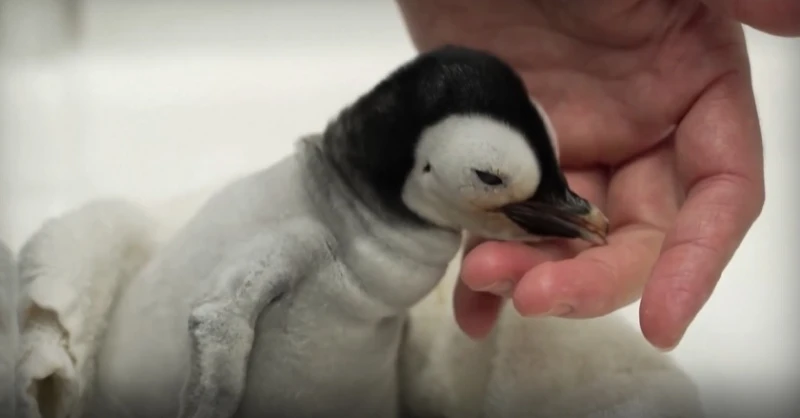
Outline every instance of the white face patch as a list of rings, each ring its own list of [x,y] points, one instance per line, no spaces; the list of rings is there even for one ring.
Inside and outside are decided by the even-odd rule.
[[[558,162],[560,154],[558,137],[551,120],[541,104],[533,98],[529,97],[532,103],[538,112],[540,117],[543,121],[552,147]]]
[[[404,187],[403,199],[410,208],[427,219],[444,226],[467,229],[473,232],[509,230],[510,234],[518,229],[502,215],[492,212],[498,208],[509,203],[527,199],[534,194],[540,182],[541,172],[535,152],[522,134],[506,124],[482,115],[453,115],[423,131],[416,152],[416,165],[410,174]],[[487,184],[475,171],[488,173],[502,180],[501,184]]]

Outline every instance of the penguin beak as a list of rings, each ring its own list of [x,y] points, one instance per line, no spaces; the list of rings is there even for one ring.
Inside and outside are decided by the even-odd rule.
[[[509,219],[530,234],[543,237],[562,238],[578,238],[596,245],[603,245],[607,243],[607,237],[609,230],[609,222],[605,215],[595,206],[586,200],[570,192],[565,198],[547,202],[531,199],[506,205],[500,209]]]

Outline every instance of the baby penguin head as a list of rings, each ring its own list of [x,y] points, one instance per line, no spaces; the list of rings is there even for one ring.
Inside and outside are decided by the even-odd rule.
[[[480,52],[451,47],[433,52],[441,55],[439,72],[430,83],[446,84],[437,99],[441,114],[425,126],[420,133],[414,151],[414,163],[406,178],[402,190],[402,200],[411,210],[432,223],[446,227],[465,229],[475,235],[490,239],[531,241],[551,237],[584,239],[594,243],[604,242],[608,226],[607,220],[596,207],[569,189],[556,157],[556,141],[546,115],[529,98],[522,81],[511,68],[496,58]],[[435,85],[430,93],[434,98],[437,94]]]
[[[486,114],[474,113],[470,114],[452,114],[424,130],[417,147],[414,167],[409,173],[403,188],[402,199],[408,207],[424,219],[441,226],[466,230],[475,235],[490,239],[534,241],[545,237],[580,238],[596,243],[604,242],[607,226],[606,218],[590,203],[570,190],[558,166],[540,159],[542,152],[555,162],[548,135],[527,137],[524,131]],[[539,146],[534,146],[531,142],[544,142]],[[545,120],[542,114],[540,125],[544,126]]]
[[[544,238],[579,238],[595,243],[605,242],[609,222],[596,207],[570,190],[557,161],[554,134],[544,113],[529,97],[522,80],[510,66],[493,55],[467,48],[446,46],[421,55],[393,73],[344,113],[336,126],[345,145],[338,146],[339,160],[377,196],[385,211],[404,212],[430,225],[456,230],[465,230],[484,239],[534,241]]]

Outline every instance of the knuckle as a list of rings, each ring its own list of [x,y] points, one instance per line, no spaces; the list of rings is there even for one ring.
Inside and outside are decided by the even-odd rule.
[[[762,175],[757,180],[745,174],[729,173],[718,175],[714,180],[714,185],[707,186],[718,188],[725,195],[729,196],[740,211],[743,207],[749,218],[754,219],[761,213],[766,199],[766,192],[765,181]]]

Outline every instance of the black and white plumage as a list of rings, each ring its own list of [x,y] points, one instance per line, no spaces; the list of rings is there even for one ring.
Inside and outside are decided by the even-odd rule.
[[[76,411],[76,417],[114,416],[159,418],[334,417],[398,417],[401,410],[447,415],[446,411],[404,404],[401,375],[409,310],[435,288],[460,248],[462,230],[490,239],[535,240],[547,237],[578,237],[601,243],[608,223],[596,208],[570,191],[557,165],[553,137],[546,118],[528,98],[522,82],[508,66],[488,53],[448,46],[423,55],[406,64],[341,113],[322,133],[298,140],[296,152],[271,167],[230,184],[210,198],[190,220],[144,261],[119,260],[133,249],[151,248],[147,217],[121,202],[100,202],[78,210],[43,228],[26,246],[22,276],[36,276],[43,262],[54,269],[88,274],[59,278],[93,296],[89,313],[108,303],[107,320],[96,320],[91,330],[70,333],[72,339],[97,341],[96,349],[72,353],[75,380],[84,382],[83,399],[77,404],[61,403]],[[101,228],[91,222],[101,215],[113,231],[95,231],[96,240],[78,245],[64,229]],[[477,416],[502,417],[531,408],[520,396],[509,396],[517,401],[492,409],[490,402]],[[32,281],[30,304],[47,304],[47,288],[58,277],[51,274]],[[20,370],[41,370],[36,347],[23,347],[29,360]],[[75,259],[64,260],[51,256],[57,249],[70,250]],[[64,323],[71,323],[77,309],[64,310]],[[29,374],[31,386],[41,378]]]
[[[607,226],[603,218],[590,204],[570,191],[557,162],[554,145],[555,135],[545,114],[531,101],[519,76],[506,64],[492,55],[459,47],[444,47],[423,55],[398,69],[355,103],[342,112],[326,131],[323,141],[323,150],[343,179],[352,182],[357,193],[376,206],[376,212],[390,214],[408,221],[470,231],[488,237],[504,239],[532,239],[530,235],[574,238],[581,237],[600,242]],[[526,201],[530,205],[513,205],[493,219],[494,223],[484,230],[475,223],[475,213],[463,206],[477,206],[485,211],[499,209],[504,205]],[[526,231],[497,230],[497,224],[507,217],[519,220]],[[582,228],[564,217],[574,217],[573,221],[586,222],[590,229]]]

